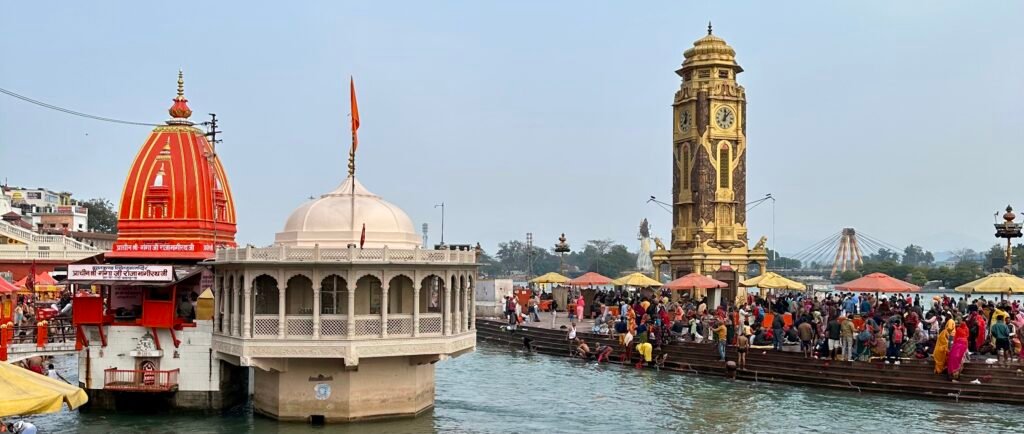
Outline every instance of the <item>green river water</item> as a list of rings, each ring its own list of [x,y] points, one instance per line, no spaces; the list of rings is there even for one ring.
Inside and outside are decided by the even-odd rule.
[[[1024,432],[1024,407],[953,402],[875,394],[864,394],[738,381],[590,363],[551,356],[524,353],[502,345],[481,343],[475,353],[437,364],[435,409],[418,418],[395,421],[314,427],[299,423],[279,423],[253,414],[247,406],[217,415],[178,413],[155,415],[67,412],[29,418],[47,433],[232,433],[243,432],[278,433],[319,432],[344,433],[420,433],[443,432],[489,433],[538,433],[583,432],[599,433],[740,432],[976,432],[981,433]],[[66,377],[75,376],[75,357],[58,359],[58,370]]]

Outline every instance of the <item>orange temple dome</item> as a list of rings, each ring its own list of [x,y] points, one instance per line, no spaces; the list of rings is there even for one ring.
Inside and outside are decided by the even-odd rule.
[[[199,260],[213,258],[215,247],[235,247],[236,217],[233,199],[225,171],[204,133],[190,122],[191,111],[184,96],[184,83],[182,74],[179,70],[178,93],[169,112],[172,117],[166,125],[155,127],[136,156],[128,173],[121,198],[118,225],[118,237],[108,257],[137,258],[157,258]]]

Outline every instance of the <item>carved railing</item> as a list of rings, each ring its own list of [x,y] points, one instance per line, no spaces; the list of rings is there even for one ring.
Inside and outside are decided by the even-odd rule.
[[[280,322],[279,317],[276,315],[254,315],[252,326],[252,332],[254,337],[277,337],[279,332]]]
[[[360,337],[373,336],[380,336],[382,329],[381,317],[378,315],[357,315],[355,321],[355,335]]]
[[[308,315],[289,315],[286,317],[287,327],[286,335],[290,336],[312,336],[314,323],[312,316]]]
[[[467,264],[476,262],[476,252],[472,250],[438,250],[378,248],[370,249],[347,248],[293,247],[279,245],[261,248],[250,247],[219,249],[216,254],[216,260],[223,262],[291,262],[295,263],[310,262],[381,263],[438,264]]]
[[[413,332],[413,316],[410,314],[389,314],[388,319],[388,337],[412,336]]]
[[[443,327],[442,314],[438,313],[421,313],[419,320],[419,334],[422,336],[437,335],[441,335],[443,331]]]
[[[335,339],[343,338],[347,336],[347,315],[320,315],[320,335],[322,338]]]

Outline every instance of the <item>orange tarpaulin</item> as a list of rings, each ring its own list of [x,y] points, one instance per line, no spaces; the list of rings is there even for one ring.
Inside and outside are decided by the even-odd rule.
[[[36,274],[35,279],[35,285],[56,285],[57,281],[50,276],[49,273],[42,273]],[[15,282],[15,285],[19,287],[27,287],[28,276],[25,277]]]
[[[573,286],[594,286],[607,285],[611,283],[612,279],[594,272],[589,272],[570,280],[566,284]]]
[[[920,287],[916,285],[891,277],[883,273],[872,273],[865,276],[837,286],[836,289],[841,291],[858,292],[874,292],[891,293],[914,292],[920,291]]]
[[[726,283],[698,273],[691,273],[674,280],[664,285],[662,289],[679,290],[708,289],[719,288],[723,288],[729,285]]]

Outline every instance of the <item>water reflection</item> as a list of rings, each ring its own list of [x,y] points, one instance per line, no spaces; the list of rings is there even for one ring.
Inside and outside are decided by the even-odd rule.
[[[480,433],[643,432],[835,432],[840,430],[926,432],[972,431],[1021,432],[1024,428],[1024,412],[1012,406],[927,400],[886,395],[833,391],[642,370],[616,365],[599,365],[563,358],[524,353],[504,345],[481,344],[476,353],[437,364],[435,409],[415,419],[342,425],[316,428],[300,423],[280,423],[254,415],[249,407],[237,408],[222,415],[174,414],[155,416],[69,412],[31,418],[47,432],[68,433],[211,433],[264,432],[399,433],[460,432]],[[75,372],[73,356],[58,361],[60,372],[71,380]]]

